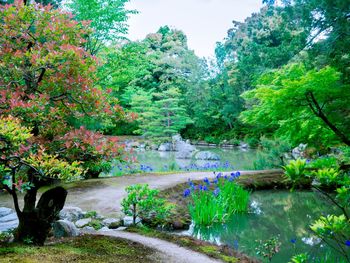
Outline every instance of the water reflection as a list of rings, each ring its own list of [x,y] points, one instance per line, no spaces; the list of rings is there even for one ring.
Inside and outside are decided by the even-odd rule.
[[[249,170],[254,169],[253,163],[257,156],[257,151],[252,149],[244,150],[236,148],[232,149],[213,148],[205,147],[196,147],[201,151],[210,151],[220,156],[220,161],[201,160],[187,159],[178,159],[175,157],[176,153],[174,152],[143,151],[136,152],[137,159],[139,163],[151,166],[155,171],[162,171],[170,168],[174,168],[186,170],[201,170],[201,168],[207,169],[224,168],[225,164],[229,164],[228,165],[227,169],[238,170]]]
[[[202,227],[192,226],[187,233],[198,238],[219,244],[225,244],[238,249],[250,255],[255,256],[256,254],[255,248],[258,240],[266,240],[278,236],[282,244],[280,252],[274,257],[272,262],[288,262],[291,257],[297,253],[307,252],[312,255],[317,256],[324,255],[330,252],[320,242],[304,242],[310,240],[312,234],[308,227],[310,223],[325,211],[330,214],[336,210],[313,192],[296,192],[292,193],[285,191],[259,191],[252,194],[251,203],[256,207],[251,210],[255,212],[243,215],[235,215],[224,225],[219,224],[211,227]],[[257,206],[261,213],[256,213]]]

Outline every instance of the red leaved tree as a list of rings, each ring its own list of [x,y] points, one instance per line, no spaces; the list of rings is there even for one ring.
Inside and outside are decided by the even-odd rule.
[[[123,157],[123,150],[115,141],[81,128],[76,130],[72,126],[72,120],[78,120],[87,116],[101,121],[107,119],[117,121],[126,118],[117,100],[94,85],[96,65],[96,59],[83,49],[90,31],[87,23],[79,23],[73,20],[71,15],[60,10],[55,10],[50,7],[37,4],[29,4],[22,1],[16,1],[11,5],[0,6],[0,121],[3,126],[0,130],[0,187],[5,188],[13,197],[20,223],[16,233],[17,240],[31,239],[34,243],[43,244],[55,216],[64,205],[66,193],[63,188],[44,194],[36,206],[36,197],[38,188],[49,181],[56,179],[70,180],[82,177],[89,172],[91,166]],[[25,190],[24,205],[22,211],[18,205],[17,190]]]

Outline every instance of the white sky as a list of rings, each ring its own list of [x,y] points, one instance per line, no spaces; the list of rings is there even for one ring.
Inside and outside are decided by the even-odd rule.
[[[232,20],[242,21],[252,13],[258,11],[262,6],[262,0],[132,0],[127,5],[127,9],[136,9],[140,13],[130,17],[129,24],[130,25],[128,38],[132,40],[139,40],[144,38],[149,33],[156,32],[160,26],[168,25],[184,31],[187,36],[190,49],[193,49],[198,56],[214,56],[215,43],[222,40],[226,35],[228,29],[231,28]]]

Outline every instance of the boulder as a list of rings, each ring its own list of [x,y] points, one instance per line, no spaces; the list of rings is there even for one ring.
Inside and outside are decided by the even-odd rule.
[[[0,207],[0,218],[8,215],[15,212],[13,211],[15,210],[13,210],[9,208],[4,207]]]
[[[9,214],[8,214],[5,216],[0,217],[0,232],[6,232],[14,229],[18,227],[19,221],[17,217],[17,214],[11,209],[12,212]]]
[[[294,159],[303,158],[305,157],[305,155],[304,151],[306,150],[307,144],[303,144],[301,143],[300,145],[292,150],[292,155]]]
[[[86,219],[81,219],[75,222],[76,227],[81,228],[86,226],[93,220],[90,218],[84,218]]]
[[[125,216],[123,219],[123,226],[129,226],[133,225],[133,217],[129,216]],[[141,221],[141,219],[137,217],[136,220],[136,224],[140,223]]]
[[[79,231],[75,225],[71,222],[67,220],[57,220],[53,225],[53,231],[54,235],[56,238],[67,237],[75,237],[79,235]]]
[[[172,144],[170,143],[163,143],[159,146],[158,151],[164,152],[167,151],[171,151],[172,149]]]
[[[60,219],[66,219],[66,220],[74,222],[78,220],[83,218],[84,216],[84,214],[81,208],[77,207],[65,207],[59,212]]]
[[[107,218],[102,221],[102,222],[105,226],[111,229],[115,229],[119,227],[121,224],[120,220],[115,218]]]
[[[202,151],[198,152],[195,156],[195,159],[200,160],[220,160],[220,157],[216,154],[212,152],[208,151]]]
[[[19,223],[17,215],[15,211],[9,208],[4,207],[0,207],[0,232],[6,232],[14,229],[17,228]]]

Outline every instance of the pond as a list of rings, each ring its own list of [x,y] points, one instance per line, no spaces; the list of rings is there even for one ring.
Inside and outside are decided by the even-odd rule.
[[[281,243],[280,252],[276,254],[272,261],[277,263],[288,262],[293,255],[300,253],[307,252],[311,255],[320,256],[330,255],[335,256],[315,238],[311,238],[311,232],[307,227],[322,214],[334,212],[331,206],[316,193],[310,192],[269,191],[257,191],[251,194],[251,205],[254,213],[235,215],[224,225],[215,225],[211,227],[197,227],[192,225],[188,231],[181,233],[218,244],[226,244],[256,258],[256,248],[259,240],[266,240],[274,237],[278,237]],[[333,259],[322,262],[339,262]]]
[[[111,175],[118,175],[130,173],[134,170],[135,172],[140,170],[146,172],[163,172],[180,170],[185,171],[194,171],[199,170],[203,171],[208,170],[254,170],[254,162],[257,158],[257,150],[251,149],[230,148],[230,149],[210,147],[197,147],[198,150],[203,151],[209,151],[215,153],[220,157],[220,161],[206,160],[184,159],[176,159],[176,152],[164,152],[149,150],[139,150],[134,152],[138,163],[137,167],[130,168],[128,165],[122,165],[116,164],[110,174]]]

